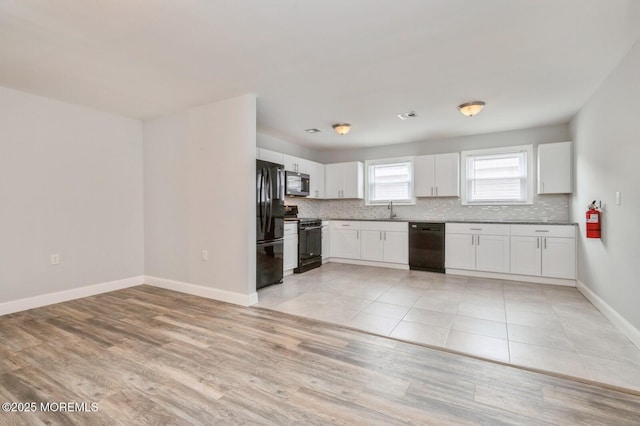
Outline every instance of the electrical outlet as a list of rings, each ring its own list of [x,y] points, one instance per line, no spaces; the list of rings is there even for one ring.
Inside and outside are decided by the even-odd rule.
[[[60,255],[58,254],[51,254],[50,257],[50,261],[51,265],[59,265],[60,263]]]
[[[202,253],[201,258],[203,261],[207,261],[208,259],[208,251],[206,250],[202,250]]]

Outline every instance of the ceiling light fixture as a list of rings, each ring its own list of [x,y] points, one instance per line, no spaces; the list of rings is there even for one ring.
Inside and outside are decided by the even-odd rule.
[[[474,101],[470,102],[464,103],[457,107],[462,114],[466,116],[471,117],[479,113],[485,106],[485,102],[481,101]]]
[[[308,128],[310,129],[306,129],[304,130],[308,133],[314,133],[321,132],[321,130],[316,128]]]
[[[337,123],[339,124],[335,124],[332,126],[335,131],[340,135],[344,135],[348,133],[349,133],[351,125],[347,123]]]

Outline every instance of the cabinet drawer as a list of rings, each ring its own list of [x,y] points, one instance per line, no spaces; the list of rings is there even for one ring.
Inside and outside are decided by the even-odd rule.
[[[402,232],[408,232],[408,222],[401,222],[379,221],[381,222],[373,221],[361,221],[360,224],[360,230],[382,231],[386,231],[395,232],[393,231]]]
[[[292,222],[294,223],[285,223],[284,228],[284,235],[297,235],[298,231],[297,226],[297,222]]]
[[[348,229],[359,230],[361,226],[361,222],[357,221],[348,221],[332,220],[330,226],[334,229]]]
[[[447,234],[451,233],[460,234],[496,235],[509,235],[509,225],[476,223],[446,223],[445,228]]]
[[[576,234],[576,227],[572,225],[511,225],[511,236],[523,236],[546,237],[552,237],[575,238]]]

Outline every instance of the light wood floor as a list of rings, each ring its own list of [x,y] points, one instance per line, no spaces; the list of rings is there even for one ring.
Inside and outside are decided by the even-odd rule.
[[[0,424],[125,424],[359,424],[575,424],[638,425],[640,420],[640,396],[553,377],[355,331],[333,325],[257,308],[244,308],[147,286],[138,287],[0,317],[0,401],[41,402],[97,402],[99,411],[91,413],[0,413]]]

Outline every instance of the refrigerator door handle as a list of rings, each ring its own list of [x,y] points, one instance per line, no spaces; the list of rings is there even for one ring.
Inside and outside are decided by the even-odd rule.
[[[264,233],[264,206],[265,204],[263,200],[264,184],[264,167],[261,168],[260,175],[258,193],[259,215],[259,219],[260,229],[261,233]]]
[[[273,201],[271,197],[272,193],[272,184],[273,184],[270,172],[271,171],[267,170],[267,193],[268,201],[267,206],[266,206],[268,210],[267,213],[267,233],[271,232],[272,218],[272,203]]]

